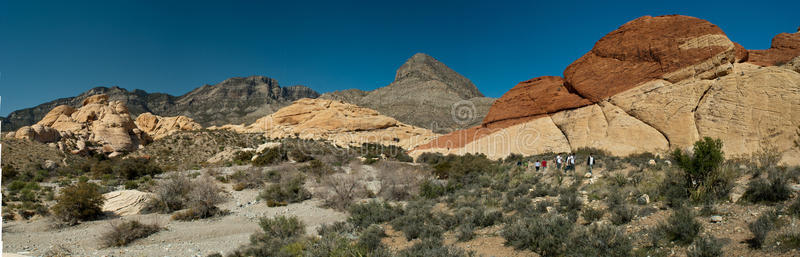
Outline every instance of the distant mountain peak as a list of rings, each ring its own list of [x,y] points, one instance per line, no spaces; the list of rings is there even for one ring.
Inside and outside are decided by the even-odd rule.
[[[410,81],[439,81],[446,84],[452,91],[456,92],[463,98],[482,97],[484,96],[470,80],[453,70],[433,57],[424,53],[416,53],[410,58],[397,70],[395,80],[390,86],[395,85],[406,84]]]

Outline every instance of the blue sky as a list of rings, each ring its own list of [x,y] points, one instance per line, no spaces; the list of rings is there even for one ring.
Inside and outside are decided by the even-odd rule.
[[[560,75],[566,66],[589,50],[598,39],[628,21],[644,15],[682,14],[706,19],[721,27],[731,39],[750,49],[768,49],[772,37],[781,32],[794,32],[800,24],[800,1],[721,1],[671,1],[657,4],[652,1],[611,2],[593,1],[560,1],[556,3],[540,3],[529,1],[211,1],[0,1],[0,115],[62,97],[73,96],[93,87],[117,85],[124,88],[180,95],[205,84],[214,84],[233,76],[265,75],[276,79],[284,86],[302,84],[321,92],[352,88],[369,90],[387,85],[393,80],[396,68],[416,52],[428,53],[470,79],[488,96],[498,97],[519,82],[542,75]]]

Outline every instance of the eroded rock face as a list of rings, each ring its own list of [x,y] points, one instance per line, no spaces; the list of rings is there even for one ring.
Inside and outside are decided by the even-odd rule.
[[[144,209],[148,200],[153,197],[152,193],[143,192],[136,190],[121,190],[119,191],[115,191],[103,194],[105,201],[102,208],[102,212],[110,212],[120,216],[125,216],[139,214],[143,208]]]
[[[692,17],[676,15],[653,17],[645,16],[629,22],[600,39],[592,50],[566,68],[564,72],[565,80],[582,96],[596,102],[630,89],[655,78],[660,78],[671,82],[675,82],[691,78],[714,78],[728,73],[736,56],[735,47],[720,28],[704,20]]]
[[[298,137],[304,139],[325,139],[342,146],[359,145],[363,143],[374,143],[399,146],[409,149],[429,141],[434,135],[430,130],[419,128],[402,123],[390,117],[384,116],[374,110],[334,100],[314,99],[301,99],[288,106],[283,108],[272,114],[257,120],[254,124],[246,126],[231,125],[220,127],[213,127],[209,129],[227,129],[239,132],[265,132],[268,137],[275,138]]]
[[[749,55],[748,62],[758,65],[765,66],[772,66],[781,65],[800,55],[800,31],[793,33],[782,33],[775,36],[772,40],[771,47],[765,50],[749,50]]]
[[[753,53],[746,54],[742,47],[729,41],[719,28],[703,20],[682,16],[641,17],[626,24],[601,39],[592,50],[567,68],[564,81],[557,77],[543,77],[521,83],[496,101],[482,125],[444,135],[414,149],[411,154],[416,156],[424,152],[459,153],[483,153],[494,158],[504,158],[508,153],[529,154],[575,150],[582,147],[595,147],[620,156],[643,152],[664,153],[674,148],[686,149],[703,137],[722,138],[726,156],[732,157],[751,154],[762,149],[774,149],[782,154],[782,164],[800,164],[800,150],[795,144],[800,138],[800,57],[795,57],[779,67],[762,67],[752,64]],[[792,49],[791,40],[784,36],[773,41],[774,49]],[[558,129],[550,129],[550,122]]]
[[[149,113],[145,113],[138,116],[135,123],[140,130],[148,135],[155,140],[168,136],[175,132],[202,129],[203,127],[190,118],[184,116],[170,117],[163,117]]]
[[[520,83],[506,93],[493,104],[483,122],[484,127],[497,123],[502,123],[510,125],[521,123],[529,119],[563,110],[574,109],[591,104],[590,101],[572,92],[564,85],[564,81],[561,77],[549,76],[535,78]]]
[[[50,143],[58,141],[60,139],[60,135],[58,131],[52,128],[36,124],[31,126],[25,126],[17,130],[14,134],[15,138],[20,139],[34,140],[43,143]]]

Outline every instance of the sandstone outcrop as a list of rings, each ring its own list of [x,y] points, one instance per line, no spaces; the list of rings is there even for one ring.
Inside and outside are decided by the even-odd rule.
[[[163,117],[149,113],[145,113],[138,116],[135,123],[140,130],[148,135],[155,140],[168,136],[177,131],[185,131],[202,129],[203,127],[190,118],[184,116],[168,117]]]
[[[720,28],[704,20],[687,16],[671,15],[655,17],[645,16],[629,22],[600,39],[590,51],[567,67],[564,72],[565,80],[582,96],[596,102],[630,89],[650,80],[658,78],[673,82],[692,78],[709,79],[728,73],[736,56],[734,44],[729,40]]]
[[[748,62],[758,65],[765,66],[778,66],[788,62],[795,57],[800,56],[800,31],[793,33],[783,33],[776,35],[772,40],[770,49],[760,50],[749,50],[749,55]]]
[[[24,126],[15,132],[15,138],[35,140],[44,143],[52,143],[63,151],[70,151],[74,153],[84,153],[88,151],[94,151],[115,156],[136,150],[144,144],[155,138],[160,138],[178,130],[189,130],[203,128],[187,117],[162,117],[149,114],[140,116],[138,123],[133,120],[125,104],[119,101],[110,101],[107,95],[100,94],[86,97],[83,102],[84,105],[76,109],[66,105],[57,106],[47,113],[42,120],[31,126]]]
[[[138,214],[145,208],[146,202],[152,198],[153,194],[139,191],[137,190],[121,190],[119,191],[115,191],[103,194],[105,201],[102,208],[102,212],[110,212],[119,216],[124,216]]]
[[[800,142],[800,57],[789,59],[780,67],[758,67],[759,56],[730,41],[719,28],[703,20],[684,16],[639,17],[602,38],[591,51],[566,68],[564,81],[558,77],[541,77],[521,83],[497,100],[480,126],[444,135],[414,149],[410,155],[415,156],[425,152],[458,153],[483,153],[493,158],[504,158],[508,153],[529,154],[575,150],[584,147],[598,148],[620,156],[643,152],[664,153],[674,148],[689,149],[695,141],[705,136],[723,139],[725,154],[730,157],[747,155],[762,149],[774,148],[782,154],[782,164],[800,164],[800,151],[795,142]],[[788,35],[773,40],[773,49],[782,54],[793,48]]]
[[[399,146],[409,149],[429,141],[434,135],[431,131],[402,123],[390,117],[384,116],[374,110],[334,100],[314,99],[301,99],[288,106],[283,108],[272,114],[259,119],[254,123],[246,126],[238,125],[231,125],[219,127],[213,127],[209,129],[227,129],[239,132],[262,132],[271,138],[279,138],[296,137],[304,139],[325,139],[342,146],[359,145],[363,143],[374,143]]]

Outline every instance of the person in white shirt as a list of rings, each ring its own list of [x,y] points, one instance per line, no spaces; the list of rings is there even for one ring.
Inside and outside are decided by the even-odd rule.
[[[590,154],[587,160],[587,165],[588,171],[591,175],[592,171],[592,168],[595,162],[595,158]]]
[[[541,166],[541,163],[538,159],[535,163],[535,170],[538,172],[539,171]]]
[[[562,157],[560,154],[556,156],[556,160],[557,168],[560,172],[562,168]]]
[[[570,170],[575,171],[575,158],[574,154],[571,154],[568,158],[569,169],[572,169]]]

